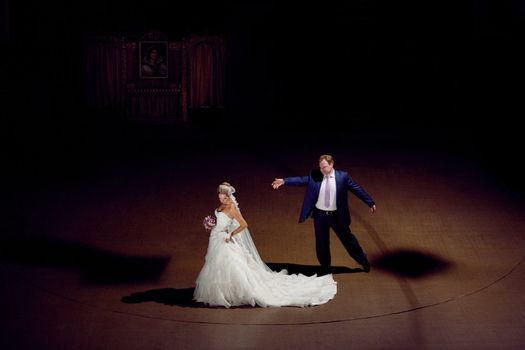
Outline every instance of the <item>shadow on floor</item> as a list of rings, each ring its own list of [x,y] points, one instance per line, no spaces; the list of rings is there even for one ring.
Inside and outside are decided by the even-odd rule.
[[[387,253],[381,256],[374,258],[371,262],[372,266],[376,268],[402,277],[415,278],[421,278],[426,277],[432,274],[440,273],[450,268],[452,264],[444,259],[436,255],[430,253],[407,249],[402,249]]]
[[[363,272],[363,269],[359,268],[353,269],[348,267],[342,266],[332,266],[330,271],[325,271],[318,265],[304,265],[288,263],[267,263],[268,266],[274,271],[280,272],[283,269],[287,270],[289,274],[302,274],[307,276],[311,276],[315,274],[319,276],[327,274],[327,273],[336,274],[350,273]]]
[[[194,291],[194,288],[177,289],[171,288],[165,288],[163,289],[157,289],[133,293],[131,295],[123,297],[121,301],[128,304],[134,304],[146,302],[155,302],[171,306],[190,307],[203,307],[205,306],[192,300]]]
[[[193,295],[195,288],[173,289],[175,288],[164,288],[162,289],[155,289],[142,292],[137,292],[121,298],[121,302],[128,304],[137,304],[147,302],[154,302],[166,305],[183,307],[217,309],[224,309],[224,306],[210,306],[193,300]],[[254,308],[250,305],[243,305],[239,306],[232,306],[231,309],[235,309]]]
[[[82,283],[91,284],[115,284],[145,282],[157,281],[171,258],[167,257],[155,257],[133,256],[124,255],[78,243],[74,243],[48,238],[37,238],[39,239],[9,240],[0,240],[0,261],[22,264],[71,270],[81,273]]]

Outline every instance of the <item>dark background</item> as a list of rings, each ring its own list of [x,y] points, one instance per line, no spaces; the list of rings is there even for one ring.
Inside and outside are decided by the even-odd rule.
[[[6,141],[14,176],[50,177],[71,176],[118,157],[131,158],[139,155],[168,153],[183,140],[197,139],[201,142],[215,142],[214,132],[226,123],[238,142],[255,143],[265,142],[253,135],[260,133],[283,145],[300,142],[304,135],[327,129],[335,137],[373,147],[388,147],[390,142],[412,148],[423,144],[469,154],[514,187],[521,190],[522,131],[517,125],[523,115],[524,41],[525,4],[519,1],[325,1],[307,5],[303,2],[261,1],[102,1],[2,1],[2,42],[4,46],[2,92],[6,102],[2,113],[6,128]],[[226,106],[218,115],[194,114],[185,125],[140,125],[113,111],[92,111],[86,104],[83,89],[83,39],[90,34],[108,35],[114,32],[142,33],[154,26],[174,41],[188,34],[220,34],[226,37]]]

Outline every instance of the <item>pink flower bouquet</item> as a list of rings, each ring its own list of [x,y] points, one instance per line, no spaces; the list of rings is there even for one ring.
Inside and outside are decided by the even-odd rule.
[[[214,218],[210,215],[207,215],[203,220],[203,225],[206,231],[210,231],[216,224],[216,222]]]

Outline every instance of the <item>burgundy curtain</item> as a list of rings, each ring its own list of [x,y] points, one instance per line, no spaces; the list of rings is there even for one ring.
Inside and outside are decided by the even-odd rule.
[[[219,108],[224,106],[224,48],[223,41],[219,38],[204,38],[192,38],[190,42],[189,63],[189,101],[190,108]]]
[[[86,95],[89,105],[98,108],[117,108],[121,106],[121,79],[122,77],[121,56],[123,52],[121,43],[118,37],[112,37],[101,40],[89,40],[86,44],[84,72],[86,89]]]

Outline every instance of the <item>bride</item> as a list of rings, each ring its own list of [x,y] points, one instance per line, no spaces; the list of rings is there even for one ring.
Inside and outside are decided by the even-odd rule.
[[[280,272],[273,272],[261,259],[259,255],[248,230],[248,225],[240,213],[237,202],[233,194],[236,190],[229,183],[224,182],[218,186],[219,207],[215,211],[216,223],[211,231],[204,265],[197,278],[193,299],[211,306],[220,306],[227,307],[245,305],[268,307],[294,306],[301,307],[323,304],[334,298],[337,291],[337,284],[331,274],[322,276],[306,276],[302,274],[295,274],[289,275],[285,269]]]

